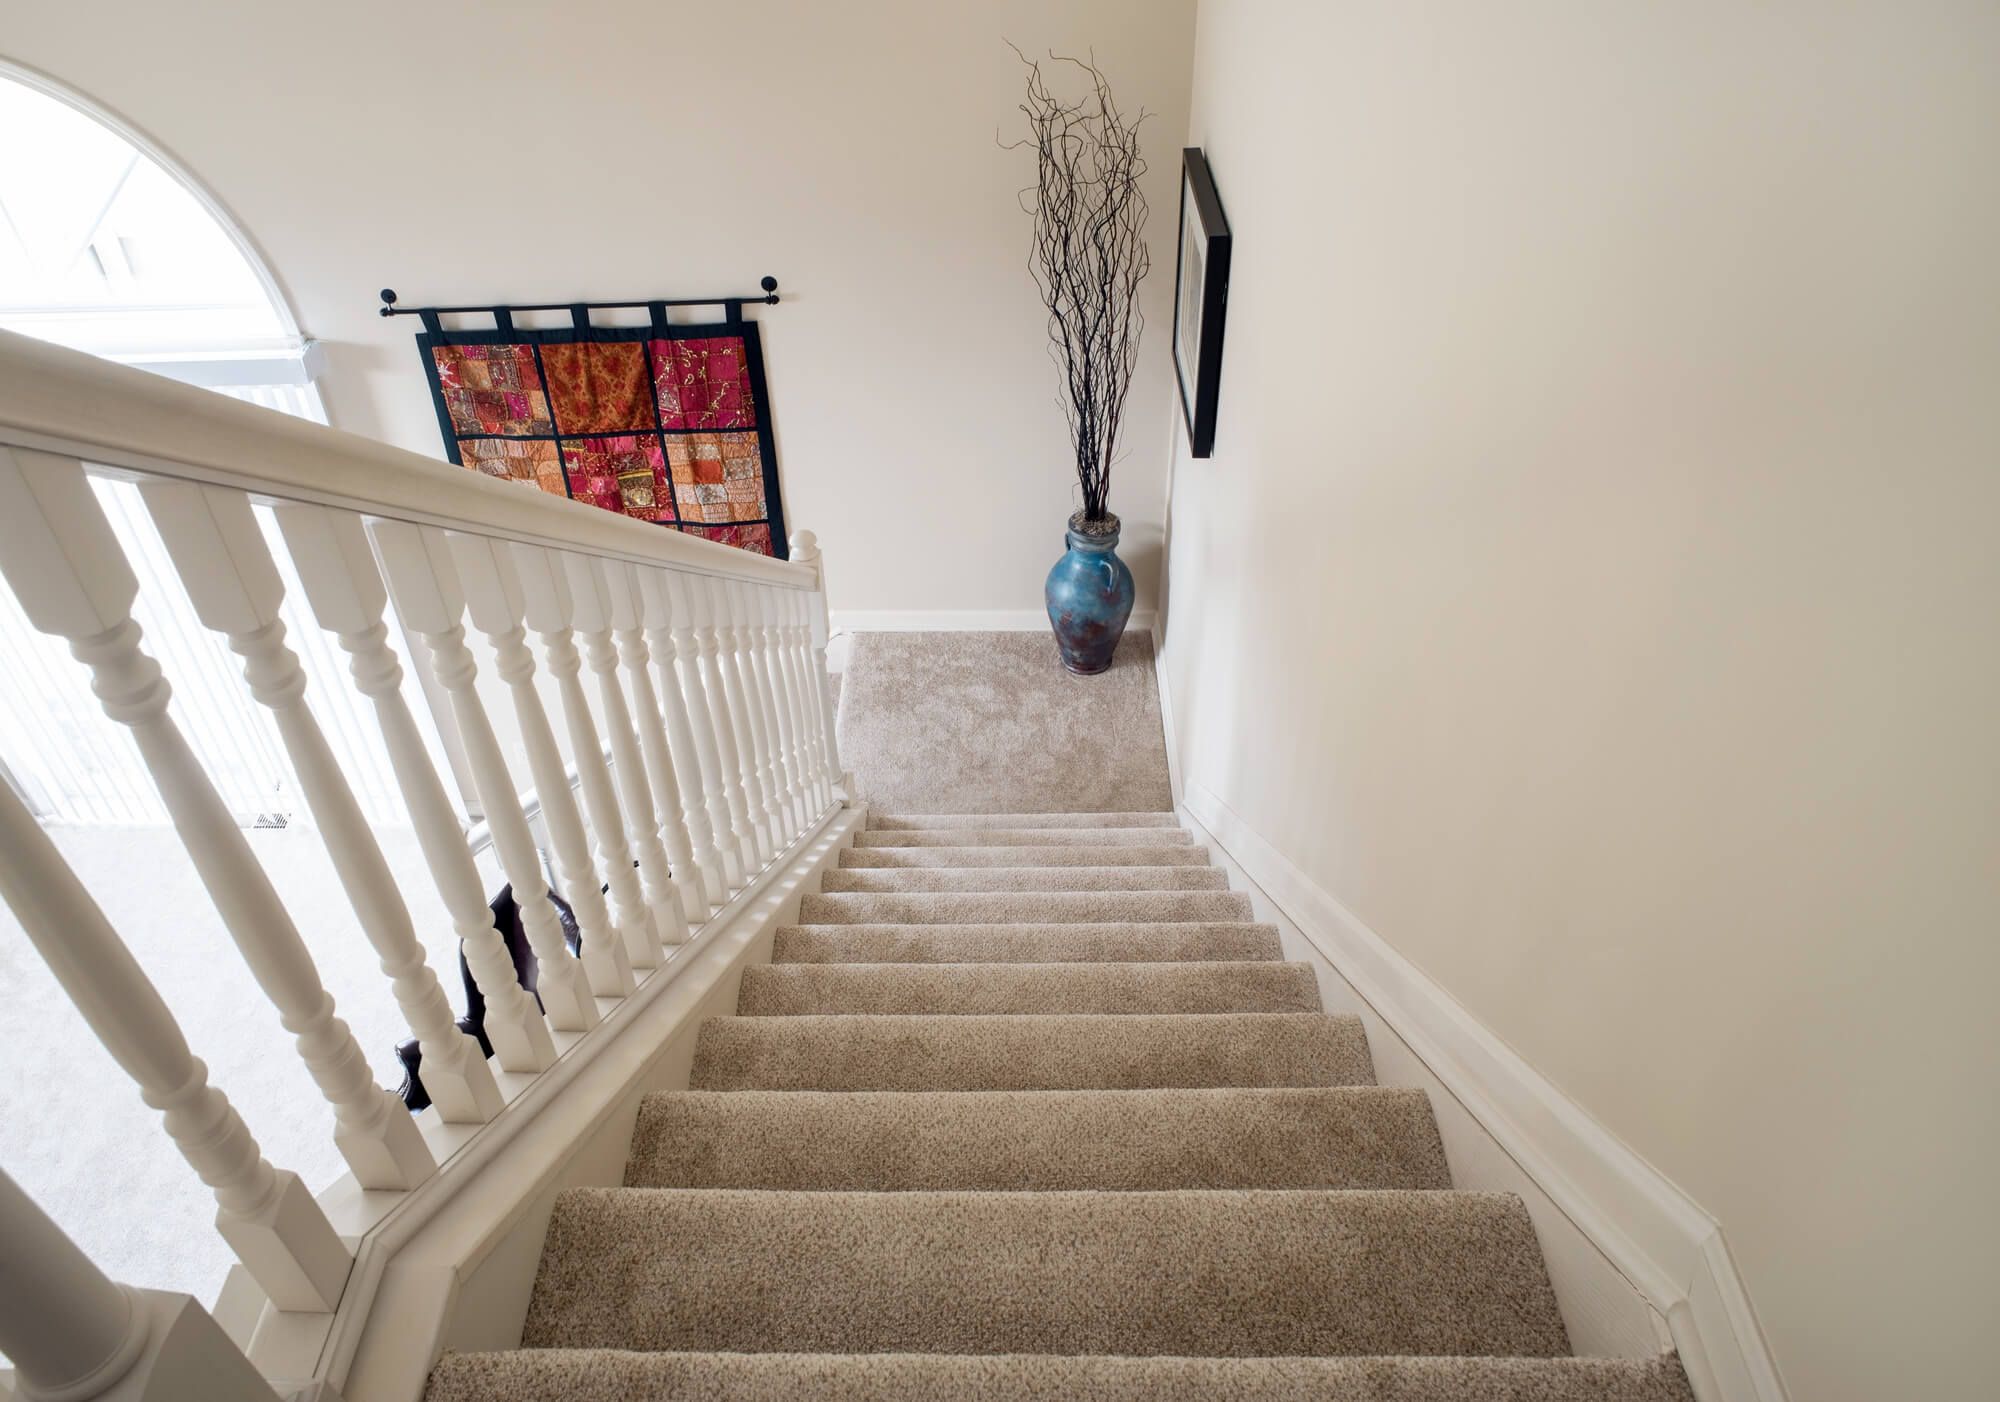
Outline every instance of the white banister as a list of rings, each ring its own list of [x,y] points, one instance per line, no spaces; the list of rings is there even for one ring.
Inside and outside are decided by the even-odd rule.
[[[174,1016],[97,905],[10,786],[0,783],[0,893],[57,980],[98,1039],[138,1086],[145,1103],[163,1114],[166,1132],[218,1201],[217,1229],[276,1306],[288,1310],[327,1311],[337,1303],[352,1261],[347,1250],[296,1173],[276,1171],[264,1158],[246,1125],[191,1052]],[[11,1235],[0,1234],[10,1253],[19,1245]]]
[[[718,661],[720,647],[703,579],[668,572],[665,576],[677,621],[683,620],[694,645],[692,664],[699,678],[702,700],[698,710],[708,720],[718,768],[717,777],[727,805],[727,823],[740,864],[739,879],[731,882],[739,886],[762,868],[766,862],[747,800],[738,748],[738,733],[724,683],[724,673]],[[690,687],[690,711],[695,714],[694,691]],[[681,635],[677,626],[677,647]]]
[[[696,860],[660,700],[651,677],[652,654],[641,627],[645,611],[636,568],[622,561],[604,562],[605,577],[612,596],[616,652],[632,690],[632,704],[650,796],[657,801],[657,818],[671,866],[681,907],[680,929],[687,932],[708,918],[707,879]]]
[[[285,590],[246,494],[227,488],[151,480],[139,489],[203,625],[226,636],[232,649],[244,658],[244,675],[254,698],[271,711],[343,890],[421,1050],[424,1087],[446,1122],[485,1122],[500,1110],[504,1100],[476,1041],[457,1028],[448,999],[430,967],[389,866],[305,698],[306,678],[296,654],[286,645],[279,607]]]
[[[547,889],[535,843],[488,715],[476,689],[477,664],[464,639],[465,594],[444,533],[402,522],[374,520],[367,525],[399,616],[430,650],[434,675],[449,697],[453,716],[502,869],[514,891],[524,930],[538,963],[538,993],[552,1028],[584,1032],[600,1019],[582,967],[569,952],[553,907],[542,897]]]
[[[628,952],[629,942],[612,918],[571,783],[535,681],[536,661],[525,640],[529,613],[568,643],[568,596],[546,552],[461,532],[445,533],[465,591],[469,617],[494,649],[496,673],[508,686],[518,734],[525,750],[562,891],[572,908],[581,934],[581,961],[592,995],[625,997],[636,987]],[[559,685],[573,687],[579,662],[571,645],[553,670]],[[590,724],[590,747],[577,756],[580,777],[593,760],[601,776],[602,754]],[[524,559],[535,572],[532,600],[518,570]],[[616,829],[605,837],[622,847],[622,831]],[[637,920],[644,912],[627,910]]]
[[[609,737],[617,794],[608,805],[607,822],[621,810],[635,851],[645,910],[650,911],[644,962],[650,968],[664,961],[662,946],[685,944],[689,930],[679,891],[671,871],[635,726],[618,675],[618,651],[611,632],[621,621],[629,628],[635,610],[623,591],[614,592],[602,561],[571,552],[563,555],[576,605],[576,626],[585,660],[597,679],[599,699]],[[639,951],[634,951],[634,964],[642,963]]]
[[[698,739],[691,715],[691,706],[676,659],[683,655],[667,594],[664,570],[637,567],[633,572],[639,586],[644,633],[658,677],[658,690],[692,852],[708,908],[724,904],[732,888],[724,855],[717,841],[728,842],[727,808],[719,787],[713,754],[713,738],[703,714],[701,733],[707,740]]]
[[[829,784],[844,785],[845,776],[838,749],[835,714],[827,681],[825,652],[829,636],[829,628],[822,556],[812,531],[798,531],[790,542],[792,562],[811,569],[814,583],[808,599],[808,624],[810,631],[811,677],[820,718],[821,733],[824,739]]]
[[[188,1402],[275,1402],[275,1393],[202,1307],[190,1297],[121,1286],[110,1280],[7,1174],[0,1176],[0,1315],[0,1348],[14,1364],[21,1402]]]
[[[387,595],[360,518],[349,512],[308,505],[283,505],[274,512],[316,620],[335,635],[351,659],[350,670],[358,688],[373,704],[395,777],[414,824],[418,842],[485,1005],[483,1029],[503,1070],[537,1072],[553,1064],[557,1054],[543,1013],[519,983],[512,960],[498,931],[464,831],[402,694],[402,668],[387,641],[388,630],[383,618]],[[427,1048],[421,1079],[437,1101]]]
[[[128,732],[223,924],[334,1112],[334,1140],[353,1172],[318,1196],[270,1161],[188,1044],[214,1034],[168,1006],[14,791],[0,792],[0,890],[87,1024],[161,1115],[165,1135],[214,1193],[217,1228],[241,1260],[218,1306],[256,1368],[192,1300],[112,1285],[0,1181],[0,1345],[24,1371],[0,1377],[0,1396],[270,1402],[257,1366],[297,1395],[416,1395],[452,1291],[480,1269],[467,1253],[506,1252],[531,1197],[553,1182],[543,1156],[583,1148],[659,1057],[860,824],[834,805],[839,778],[826,701],[818,552],[784,562],[636,521],[0,332],[0,568],[33,627],[68,641],[105,715]],[[214,776],[252,747],[269,770],[294,772],[356,920],[348,951],[371,948],[404,1019],[416,1036],[434,1116],[414,1117],[375,1078]],[[460,1031],[441,971],[426,962],[425,906],[406,904],[368,815],[395,811],[392,773],[485,1015],[477,1036]],[[502,749],[467,629],[490,639],[523,750]],[[237,717],[238,685],[200,693],[185,658],[214,663],[213,633],[228,641],[256,704]],[[532,962],[494,926],[485,841],[515,894]],[[180,597],[183,582],[202,628],[160,625],[143,648],[133,607]],[[335,635],[384,742],[353,711],[327,716],[322,700],[352,705],[347,680],[315,670],[331,657],[321,631]],[[408,666],[439,713],[435,737],[404,699]],[[458,785],[487,829],[467,836]],[[310,1097],[277,1107],[289,1119],[319,1114]]]
[[[427,1177],[436,1167],[431,1153],[403,1104],[373,1082],[368,1063],[323,986],[311,956],[277,893],[167,710],[170,690],[157,663],[140,648],[140,628],[130,614],[137,583],[76,458],[0,447],[0,567],[36,628],[69,639],[72,654],[91,668],[94,689],[107,716],[129,728],[193,864],[234,942],[286,1028],[336,1116],[335,1142],[364,1188],[409,1188]]]

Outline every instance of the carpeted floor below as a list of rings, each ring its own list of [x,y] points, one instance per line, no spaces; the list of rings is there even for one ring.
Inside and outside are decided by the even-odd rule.
[[[621,1187],[564,1191],[554,1208],[519,1350],[446,1356],[433,1369],[426,1402],[722,1402],[781,1397],[810,1402],[1209,1402],[1692,1402],[1674,1359],[1574,1359],[1528,1212],[1515,1196],[1455,1191],[1427,1096],[1377,1084],[1362,1023],[1323,1011],[1313,968],[1284,961],[1278,937],[1164,811],[1076,814],[1046,808],[987,816],[876,817],[775,941],[773,963],[746,970],[735,1015],[703,1023],[687,1089],[646,1097]]]
[[[1053,638],[1044,632],[875,632],[855,634],[839,690],[837,736],[843,763],[857,777],[858,797],[884,812],[955,814],[984,812],[1065,813],[1168,810],[1172,803],[1150,635],[1129,632],[1119,643],[1111,669],[1094,677],[1075,677],[1062,668]]]

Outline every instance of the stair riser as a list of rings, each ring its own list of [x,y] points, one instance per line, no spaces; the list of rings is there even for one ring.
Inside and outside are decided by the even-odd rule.
[[[1171,812],[1137,813],[1130,812],[1031,814],[993,814],[889,815],[870,812],[866,830],[889,831],[970,829],[1023,829],[1179,828],[1179,818]]]
[[[700,1090],[1000,1090],[1369,1085],[1375,1082],[1365,1036],[1358,1017],[1321,1014],[1208,1016],[824,1017],[708,1019],[700,1028],[689,1088]]]
[[[1139,922],[1251,921],[1255,916],[1247,893],[1225,891],[1185,892],[852,893],[810,894],[801,897],[799,924],[881,924],[1028,923],[1039,924]]]
[[[648,1096],[640,1111],[626,1186],[838,1191],[988,1190],[1011,1191],[1210,1189],[1449,1189],[1444,1153],[1427,1099],[1420,1091],[1366,1087],[1296,1090],[908,1093],[677,1093]]]
[[[559,1194],[522,1339],[524,1346],[745,1351],[1029,1353],[1244,1356],[1374,1354],[1560,1355],[1568,1344],[1526,1212],[1517,1198],[1465,1193],[1179,1192],[1175,1193],[803,1194],[726,1191],[579,1189]]]
[[[991,963],[1248,961],[1282,960],[1281,944],[1275,926],[1223,922],[1148,925],[1082,924],[1036,927],[1008,925],[952,926],[873,925],[779,927],[774,940],[773,963]]]
[[[956,847],[846,847],[839,854],[839,867],[846,869],[967,867],[1017,867],[1208,866],[1212,858],[1206,846],[1120,846],[1099,844],[1094,846]]]
[[[765,965],[745,969],[737,1011],[745,1016],[846,1015],[1160,1014],[1306,1013],[1321,1010],[1317,982],[1309,965],[1266,962],[1200,963],[1006,964]]]
[[[881,1402],[1049,1402],[1053,1399],[1086,1399],[1090,1402],[1564,1402],[1694,1402],[1680,1369],[1672,1360],[1441,1358],[1208,1358],[1021,1355],[647,1353],[545,1350],[492,1354],[446,1354],[435,1370],[424,1402],[543,1402],[627,1402],[631,1399],[698,1399],[703,1402]]]
[[[1228,873],[1214,867],[1171,866],[1167,867],[1126,867],[960,868],[892,870],[828,870],[821,875],[822,892],[898,893],[917,892],[1228,890]]]
[[[853,834],[856,847],[940,847],[957,846],[980,847],[1009,846],[1161,846],[1192,845],[1191,835],[1183,829],[1143,828],[1133,829],[983,829],[900,831],[863,830]]]

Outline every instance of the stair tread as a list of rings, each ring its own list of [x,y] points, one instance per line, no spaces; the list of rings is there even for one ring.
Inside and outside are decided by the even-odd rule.
[[[1227,920],[1248,921],[1254,916],[1249,895],[1232,891],[1056,891],[1052,892],[998,892],[814,893],[801,896],[799,925],[862,923],[970,923],[1167,922]]]
[[[522,1336],[523,1346],[801,1352],[1084,1353],[1209,1355],[1348,1354],[1564,1355],[1568,1342],[1525,1206],[1513,1195],[1452,1192],[1290,1190],[1286,1191],[801,1193],[727,1189],[581,1188],[558,1193]]]
[[[702,1022],[690,1077],[690,1089],[857,1090],[1001,1090],[1360,1085],[1375,1083],[1365,1033],[1358,1017],[1342,1014],[1253,1014],[718,1017]]]
[[[1003,924],[960,925],[860,924],[829,926],[781,926],[774,934],[773,965],[796,963],[924,963],[1077,962],[1223,960],[1281,960],[1283,953],[1276,925],[1246,922],[1198,922],[1150,923],[1110,922],[1045,925]]]
[[[1228,890],[1228,873],[1211,866],[1169,865],[1165,866],[1126,866],[932,867],[901,869],[832,869],[821,874],[821,892],[925,892],[1208,890]]]
[[[1321,1011],[1317,980],[1310,964],[1268,961],[944,964],[899,963],[754,965],[744,969],[737,1011],[742,1016],[866,1014],[1113,1014],[1304,1013]]]
[[[1044,866],[1208,866],[1212,858],[1206,845],[1127,846],[1101,843],[1092,845],[966,846],[863,846],[842,848],[837,861],[841,869],[998,866],[1009,867]]]
[[[1105,845],[1152,846],[1192,845],[1192,836],[1186,829],[1144,827],[1134,828],[984,828],[908,830],[863,829],[853,834],[856,847],[953,846],[987,847],[996,846],[1080,846]]]
[[[965,1190],[1020,1191],[1194,1188],[1450,1188],[1450,1176],[1428,1098],[1421,1090],[1367,1086],[1293,1089],[1094,1090],[977,1092],[662,1092],[644,1098],[624,1182],[635,1187],[714,1187],[857,1191]]]
[[[1177,828],[1181,826],[1179,818],[1171,811],[1136,811],[1049,813],[981,813],[917,815],[876,813],[871,811],[865,827],[872,830],[1012,829],[1107,828]]]
[[[1287,1402],[1591,1402],[1694,1402],[1682,1371],[1672,1360],[1402,1356],[1209,1358],[1028,1354],[897,1354],[635,1352],[609,1349],[544,1349],[485,1353],[446,1353],[433,1369],[424,1402],[494,1402],[498,1399],[559,1399],[563,1402],[622,1402],[641,1397],[660,1402],[760,1402],[780,1397],[801,1402]]]

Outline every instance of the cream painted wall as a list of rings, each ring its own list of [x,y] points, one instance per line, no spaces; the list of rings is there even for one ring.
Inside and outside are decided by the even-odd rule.
[[[393,285],[409,304],[610,299],[753,289],[763,273],[779,277],[786,303],[761,310],[788,516],[823,539],[834,606],[845,609],[1037,609],[1075,492],[1036,297],[1026,271],[1028,222],[1014,202],[1032,167],[994,141],[1019,123],[1020,65],[1005,46],[1095,52],[1126,103],[1152,108],[1154,275],[1147,313],[1162,328],[1169,310],[1179,137],[1184,128],[1194,0],[858,0],[743,0],[729,4],[581,0],[555,5],[358,1],[325,9],[218,0],[201,5],[9,6],[0,53],[57,77],[126,117],[180,158],[231,208],[274,265],[307,331],[330,347],[326,394],[334,425],[440,456],[439,433],[411,340],[415,321],[375,316],[376,289]],[[1113,494],[1145,608],[1159,569],[1170,379],[1157,359],[1133,391],[1132,432]]]
[[[1201,0],[1190,142],[1207,147],[1236,239],[1218,441],[1212,460],[1177,459],[1171,507],[1167,649],[1185,770],[1723,1222],[1795,1399],[1821,1401],[2000,1394],[1991,1330],[2000,1148],[1993,996],[2000,979],[2000,261],[2000,10],[1988,4],[1317,4]]]

